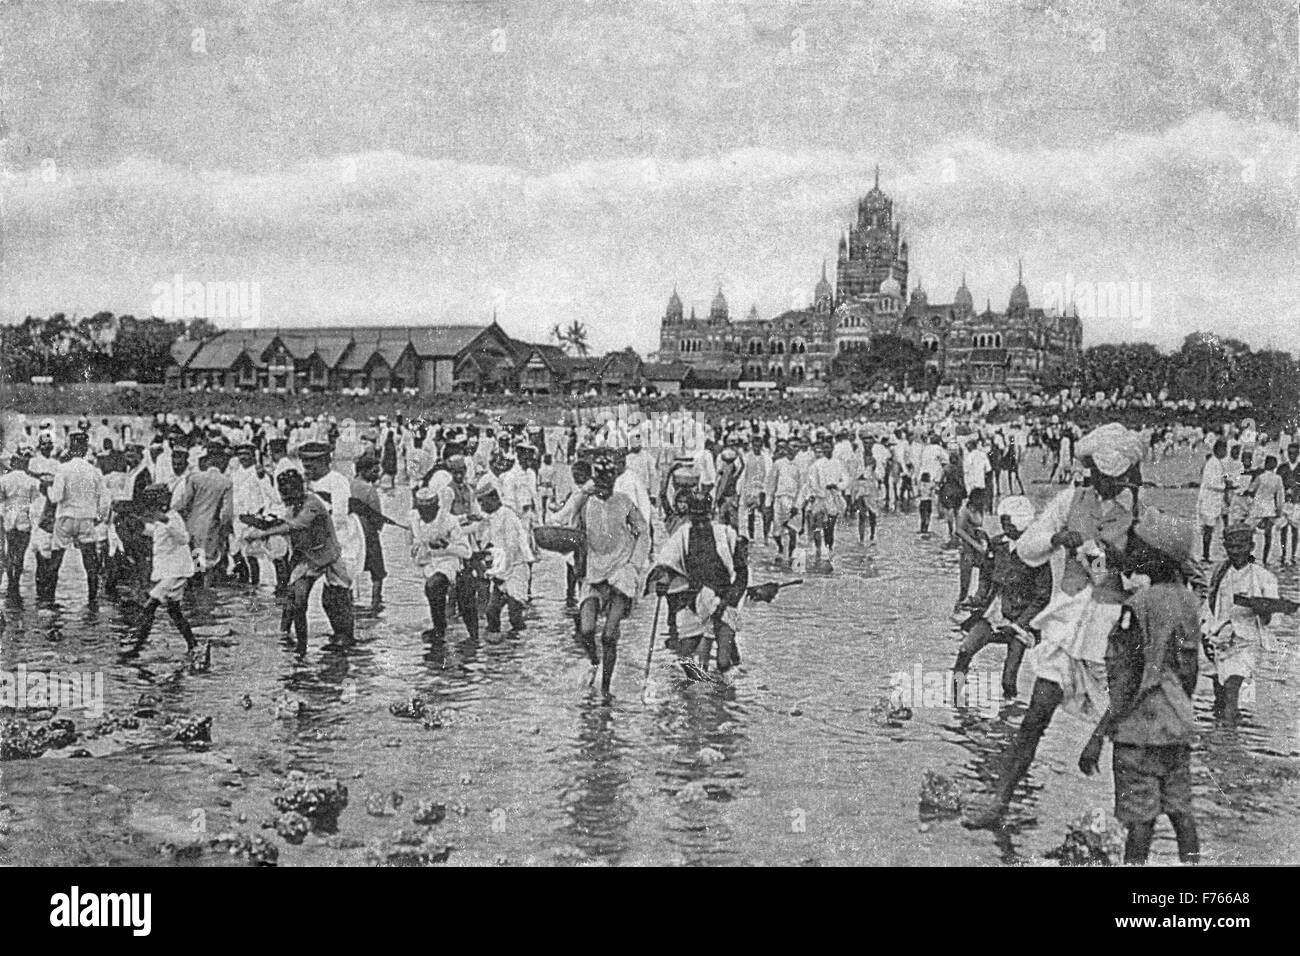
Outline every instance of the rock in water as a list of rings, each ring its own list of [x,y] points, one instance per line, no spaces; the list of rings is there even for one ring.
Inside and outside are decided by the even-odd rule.
[[[1102,809],[1097,807],[1068,824],[1065,839],[1060,846],[1046,854],[1048,858],[1057,860],[1061,865],[1117,865],[1122,864],[1126,834],[1124,826]]]
[[[391,703],[388,708],[393,716],[404,719],[419,719],[424,716],[426,709],[426,703],[418,697],[411,697],[410,700]]]
[[[927,770],[924,775],[920,790],[920,805],[925,809],[956,813],[961,811],[963,798],[960,788],[953,780],[943,775]]]
[[[399,832],[393,839],[368,847],[365,860],[371,865],[380,866],[398,866],[415,867],[435,865],[446,862],[454,848],[449,845],[439,844],[422,835],[416,840],[413,833]]]
[[[48,750],[56,750],[69,746],[79,738],[74,724],[70,719],[60,718],[37,723],[19,719],[7,721],[0,725],[0,760],[32,759],[40,756]]]
[[[705,746],[697,754],[697,761],[702,764],[706,765],[710,765],[726,760],[725,754],[716,748]]]
[[[211,741],[210,731],[213,718],[210,716],[199,718],[185,718],[178,721],[174,739],[183,743],[206,743]]]
[[[685,786],[674,795],[674,800],[679,803],[693,803],[703,801],[709,799],[709,794],[707,789],[703,783],[699,781],[692,781]]]
[[[213,851],[224,852],[244,859],[254,866],[277,866],[279,849],[260,835],[251,837],[245,834],[227,832],[219,835],[210,842],[210,847]]]
[[[313,780],[290,780],[286,785],[284,792],[274,798],[274,807],[285,813],[292,812],[300,814],[308,819],[313,830],[331,832],[336,829],[338,816],[348,804],[348,789],[337,779],[320,778]]]
[[[286,842],[294,845],[301,844],[313,827],[307,817],[300,813],[289,811],[281,814],[275,819],[274,826],[275,830]]]
[[[390,816],[395,813],[396,807],[392,800],[392,794],[373,792],[366,796],[364,803],[367,814],[377,817]]]
[[[440,823],[446,816],[447,809],[445,805],[427,800],[421,800],[417,803],[413,819],[415,823],[428,826]]]

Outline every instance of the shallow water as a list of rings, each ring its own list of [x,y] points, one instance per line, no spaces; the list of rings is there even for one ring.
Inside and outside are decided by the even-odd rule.
[[[188,750],[146,719],[138,730],[78,744],[93,755],[79,760],[63,751],[1,765],[0,864],[169,863],[156,847],[229,831],[262,834],[280,846],[280,865],[361,863],[365,847],[406,828],[419,798],[448,804],[448,817],[429,831],[454,849],[447,864],[993,864],[1031,861],[1060,843],[1067,820],[1114,802],[1107,755],[1098,777],[1084,778],[1074,764],[1091,727],[1058,714],[1016,799],[1013,825],[1000,834],[968,831],[952,818],[921,818],[917,792],[925,769],[940,771],[973,788],[989,778],[1024,706],[915,706],[910,720],[883,721],[878,708],[896,672],[945,671],[954,657],[958,633],[948,616],[956,590],[956,553],[916,534],[916,515],[883,516],[877,547],[864,550],[841,529],[834,570],[810,569],[803,584],[748,612],[741,642],[744,664],[734,689],[687,683],[662,647],[655,652],[655,702],[641,703],[641,677],[653,605],[644,600],[624,627],[614,700],[607,705],[579,684],[583,660],[562,605],[563,565],[551,555],[538,565],[525,634],[471,643],[454,623],[444,645],[431,647],[421,636],[428,612],[397,531],[388,529],[386,605],[378,615],[358,615],[358,645],[345,651],[321,645],[327,624],[314,598],[311,650],[301,659],[277,638],[278,610],[269,591],[214,590],[196,598],[189,616],[213,641],[211,670],[193,674],[182,665],[183,645],[164,614],[138,659],[119,658],[126,623],[117,607],[83,608],[84,579],[75,556],[66,561],[55,612],[32,608],[30,556],[23,609],[9,607],[0,657],[5,668],[102,670],[108,710],[130,712],[142,694],[154,695],[160,715],[213,715],[212,745]],[[1194,760],[1197,814],[1206,859],[1218,863],[1296,863],[1300,802],[1295,618],[1273,622],[1283,650],[1263,657],[1255,704],[1246,706],[1246,726],[1232,732],[1214,729],[1208,718],[1208,681],[1203,679],[1196,703],[1203,733]],[[276,817],[271,801],[292,770],[338,776],[351,792],[337,832],[293,847],[259,825]],[[453,713],[441,730],[393,717],[388,704],[416,696]],[[1154,489],[1145,493],[1151,503],[1191,513],[1195,491]],[[1184,460],[1148,470],[1157,481],[1179,483],[1195,477],[1195,464]],[[1003,651],[994,646],[977,657],[973,668],[997,686]],[[1154,853],[1159,862],[1175,860],[1172,832],[1162,819]],[[758,547],[754,580],[789,577]],[[406,800],[387,816],[368,813],[394,790]],[[400,488],[384,502],[389,514],[403,514],[408,494]],[[1284,595],[1300,590],[1295,569],[1279,571]],[[1032,484],[1039,503],[1056,489]],[[69,712],[80,728],[95,721]]]

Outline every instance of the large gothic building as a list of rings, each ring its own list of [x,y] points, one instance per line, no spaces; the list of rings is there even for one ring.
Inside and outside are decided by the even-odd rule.
[[[1042,385],[1079,355],[1082,327],[1073,305],[1067,314],[1031,307],[1021,271],[1004,311],[976,310],[964,277],[950,304],[930,303],[919,281],[908,293],[908,245],[895,218],[892,200],[880,189],[878,169],[874,187],[858,202],[857,217],[839,241],[835,288],[829,284],[825,263],[808,308],[787,311],[769,320],[760,319],[754,307],[744,319],[732,321],[724,294],[719,287],[707,317],[685,316],[682,302],[675,288],[661,323],[659,360],[682,362],[726,380],[791,387],[822,387],[830,383],[833,359],[843,352],[868,348],[874,336],[889,333],[909,340],[926,351],[930,381],[966,388],[1026,390]]]

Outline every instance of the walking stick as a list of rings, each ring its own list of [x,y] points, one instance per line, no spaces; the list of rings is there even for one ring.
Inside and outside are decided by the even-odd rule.
[[[662,597],[657,597],[650,635],[643,680],[642,704],[649,703],[652,695],[650,679],[653,653],[660,609],[662,602]]]

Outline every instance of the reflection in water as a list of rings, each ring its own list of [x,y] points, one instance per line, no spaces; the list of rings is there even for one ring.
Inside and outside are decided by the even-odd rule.
[[[773,605],[747,609],[740,639],[744,663],[735,688],[689,683],[663,651],[655,655],[657,702],[642,705],[640,658],[654,605],[642,601],[624,627],[624,657],[609,706],[575,685],[582,658],[563,610],[564,566],[550,555],[537,564],[527,632],[493,642],[471,639],[453,618],[444,642],[427,641],[428,611],[417,572],[405,566],[401,533],[385,531],[392,566],[382,611],[359,617],[353,647],[324,646],[327,623],[316,605],[309,614],[313,639],[304,657],[279,639],[279,609],[269,590],[208,589],[187,597],[187,616],[213,649],[211,670],[196,674],[185,665],[182,641],[163,615],[136,657],[119,659],[132,610],[105,602],[93,614],[77,601],[86,592],[78,561],[67,563],[54,609],[35,607],[29,570],[21,604],[7,604],[0,666],[102,671],[108,712],[157,711],[138,730],[86,742],[91,759],[48,758],[3,764],[10,833],[0,847],[0,863],[157,862],[158,820],[187,821],[202,809],[210,827],[258,834],[289,769],[331,774],[347,782],[353,798],[340,820],[340,836],[355,844],[384,839],[411,822],[409,806],[382,817],[366,812],[367,795],[397,793],[457,807],[435,830],[463,859],[555,862],[577,856],[610,862],[989,864],[1030,859],[1059,844],[1066,821],[1114,800],[1107,755],[1100,777],[1083,778],[1075,764],[1088,730],[1081,722],[1054,718],[1004,831],[972,833],[954,819],[920,820],[917,794],[925,770],[945,773],[969,789],[987,789],[1024,710],[1018,701],[993,714],[922,705],[908,720],[882,721],[877,706],[898,671],[944,671],[952,665],[956,635],[946,613],[956,586],[956,554],[917,534],[914,516],[885,515],[873,552],[845,540],[832,573],[811,568],[803,586],[783,591]],[[1295,618],[1277,618],[1272,625],[1284,651],[1265,657],[1245,726],[1231,732],[1213,728],[1202,693],[1196,704],[1202,736],[1193,760],[1196,807],[1207,859],[1223,863],[1296,862],[1300,809]],[[362,851],[310,841],[281,848],[281,863],[360,863]],[[188,751],[162,727],[166,717],[213,716],[211,747]],[[396,718],[388,705],[416,696],[444,717],[439,725]],[[1150,504],[1188,511],[1196,492],[1151,489]],[[754,563],[756,579],[788,579],[759,546]],[[975,663],[997,678],[1002,652],[989,649]],[[1159,861],[1175,858],[1163,824],[1154,851]],[[1279,571],[1283,594],[1300,590],[1296,570]],[[508,810],[506,829],[493,832],[488,815],[494,807]],[[404,489],[385,501],[389,514],[405,509]],[[792,830],[793,811],[807,815],[806,832]],[[83,731],[95,722],[81,713],[67,713]],[[1040,504],[1053,488],[1031,488]]]
[[[572,835],[575,844],[589,857],[616,863],[629,848],[627,830],[637,812],[626,796],[629,792],[630,776],[624,757],[628,745],[619,739],[615,731],[613,710],[610,706],[591,697],[577,705],[577,731],[573,754],[574,765],[571,781],[560,796],[569,821],[564,830]]]

